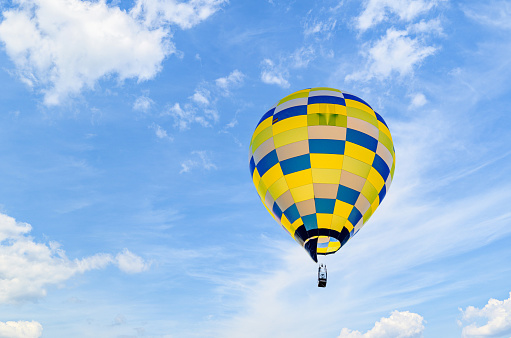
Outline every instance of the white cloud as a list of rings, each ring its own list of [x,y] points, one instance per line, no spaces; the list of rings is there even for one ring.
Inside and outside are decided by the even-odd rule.
[[[180,173],[186,173],[190,171],[195,168],[201,168],[206,170],[217,169],[216,165],[212,162],[207,152],[205,151],[194,151],[190,154],[196,155],[194,159],[189,159],[181,163],[181,169]]]
[[[215,80],[216,85],[228,93],[230,88],[232,87],[239,86],[243,83],[245,75],[237,69],[232,72],[226,77],[222,77]]]
[[[220,9],[222,5],[228,2],[228,0],[191,0],[187,2],[179,2],[175,0],[137,0],[136,4],[130,13],[133,16],[139,18],[144,21],[147,26],[156,27],[167,24],[175,24],[183,29],[187,29],[193,27],[213,14]]]
[[[416,18],[419,15],[429,11],[431,9],[440,1],[436,0],[366,0],[364,6],[364,10],[357,19],[356,25],[359,30],[364,31],[376,25],[381,22],[389,19],[391,14],[398,16],[400,20],[409,22]]]
[[[369,51],[364,53],[367,63],[363,70],[354,72],[345,77],[346,82],[355,80],[366,81],[375,78],[382,80],[391,76],[396,72],[401,76],[409,75],[413,73],[414,69],[427,57],[435,53],[437,49],[434,47],[425,45],[417,38],[412,38],[408,36],[408,32],[404,30],[396,30],[392,28],[387,30],[386,35],[372,45],[362,49]]]
[[[427,100],[424,94],[422,93],[416,93],[412,95],[411,99],[410,108],[416,108],[424,106],[427,102]]]
[[[463,6],[463,11],[465,15],[471,19],[476,21],[484,25],[501,29],[507,30],[511,29],[511,4],[507,1],[487,1],[489,2],[484,2],[468,7]]]
[[[379,322],[376,322],[374,327],[365,333],[363,334],[358,331],[353,331],[346,328],[343,328],[338,338],[414,338],[421,337],[424,330],[423,317],[417,314],[406,311],[401,312],[397,311],[393,311],[390,317],[386,318],[381,318]]]
[[[210,104],[210,102],[208,98],[210,97],[210,92],[207,90],[203,88],[200,88],[196,89],[194,94],[191,98],[193,101],[199,104],[206,106]]]
[[[464,327],[462,331],[462,337],[498,337],[511,334],[511,291],[510,293],[510,297],[502,301],[494,299],[490,299],[487,304],[481,309],[471,306],[467,307],[465,311],[462,311],[464,321],[471,321],[482,318],[487,322],[483,325],[479,325],[476,323],[472,323]]]
[[[210,114],[208,116],[204,115],[199,115],[197,112],[197,108],[190,104],[185,104],[183,109],[179,103],[175,103],[174,105],[169,108],[169,114],[173,117],[175,122],[174,126],[181,130],[189,129],[191,124],[197,123],[205,127],[209,127],[215,118]],[[213,120],[207,117],[213,117]]]
[[[292,53],[290,57],[291,65],[291,67],[296,68],[306,68],[310,62],[314,60],[315,56],[315,50],[310,46],[306,47],[303,47],[299,48]]]
[[[143,95],[136,99],[133,105],[133,109],[137,111],[148,112],[152,104],[154,104],[154,101],[148,97]]]
[[[174,47],[165,39],[167,34],[163,29],[150,30],[118,7],[110,7],[103,1],[94,2],[74,0],[25,0],[20,2],[20,6],[3,12],[4,19],[0,25],[0,39],[5,45],[7,53],[16,66],[19,77],[32,87],[40,88],[44,95],[44,102],[48,105],[57,105],[70,95],[76,95],[85,88],[92,89],[98,80],[107,76],[116,75],[119,79],[136,78],[140,81],[152,78],[160,69],[164,57],[174,51]]]
[[[19,338],[36,338],[41,336],[43,329],[42,325],[38,322],[34,321],[9,321],[5,322],[0,322],[0,337]]]
[[[153,123],[150,127],[154,129],[155,131],[156,136],[160,139],[166,139],[172,141],[175,139],[172,136],[168,135],[167,131],[160,126],[160,125]]]
[[[145,271],[149,269],[150,263],[146,262],[140,257],[134,254],[125,248],[122,252],[117,254],[116,257],[117,264],[120,270],[129,274],[138,273]]]
[[[45,296],[47,287],[51,285],[60,285],[73,276],[90,270],[101,269],[111,264],[116,264],[124,271],[126,259],[122,260],[114,260],[110,254],[101,253],[80,259],[70,260],[57,242],[43,243],[35,242],[29,235],[32,228],[29,224],[15,221],[15,219],[4,214],[0,214],[0,303],[12,302],[37,299]]]
[[[132,78],[142,81],[153,78],[161,69],[164,58],[176,51],[170,39],[171,35],[168,25],[175,24],[184,29],[194,26],[207,18],[219,9],[225,0],[194,0],[179,3],[172,0],[163,0],[155,1],[137,0],[134,7],[128,12],[102,1],[58,0],[22,0],[15,3],[15,7],[3,11],[3,20],[0,24],[0,41],[4,43],[7,54],[15,64],[18,77],[29,86],[42,91],[45,105],[57,105],[69,97],[77,95],[85,89],[93,89],[98,80],[113,76],[121,81]]]
[[[273,61],[269,59],[265,59],[262,63],[262,67],[261,78],[262,82],[268,84],[274,84],[279,86],[283,88],[289,88],[290,84],[287,79],[284,78],[288,76],[286,71],[281,70],[276,67]]]
[[[304,34],[306,37],[313,36],[317,37],[321,36],[323,39],[328,40],[332,35],[337,23],[337,20],[332,17],[328,19],[324,20],[320,20],[316,19],[311,22],[307,22],[304,26]]]

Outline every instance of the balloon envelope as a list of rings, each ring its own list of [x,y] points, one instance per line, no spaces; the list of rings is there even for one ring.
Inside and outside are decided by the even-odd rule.
[[[263,115],[256,128],[250,143],[250,169],[254,184],[262,201],[270,213],[295,240],[307,250],[313,260],[317,262],[317,256],[335,253],[360,230],[383,200],[391,183],[395,166],[395,152],[389,128],[381,116],[359,97],[333,88],[314,88],[298,91],[282,99]]]

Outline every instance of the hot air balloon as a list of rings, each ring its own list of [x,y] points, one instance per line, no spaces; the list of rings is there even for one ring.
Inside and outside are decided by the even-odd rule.
[[[357,96],[336,89],[322,87],[302,90],[291,94],[282,99],[263,115],[252,136],[250,147],[250,170],[254,184],[263,203],[273,217],[309,254],[314,261],[318,262],[318,255],[326,255],[335,253],[362,228],[384,199],[391,183],[395,166],[395,155],[391,134],[383,118],[372,109],[370,105]]]

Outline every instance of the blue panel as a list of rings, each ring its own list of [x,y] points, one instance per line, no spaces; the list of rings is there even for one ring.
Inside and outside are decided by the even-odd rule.
[[[384,120],[381,116],[382,115],[379,115],[376,111],[375,114],[377,118],[377,120],[381,122],[388,128],[388,126]]]
[[[353,205],[355,204],[360,194],[361,193],[357,191],[348,187],[341,185],[339,185],[337,196],[336,198],[339,200],[347,203]]]
[[[309,139],[309,153],[336,154],[344,154],[345,146],[345,141],[341,140],[319,139]]]
[[[360,102],[366,105],[370,108],[372,109],[372,107],[366,102],[360,98],[356,96],[351,94],[343,93],[344,98]]]
[[[275,108],[270,109],[268,112],[266,112],[258,123],[257,125],[258,127],[260,123],[261,124],[264,120],[273,115],[273,114],[275,110]]]
[[[326,103],[331,104],[336,104],[346,106],[345,101],[343,98],[335,96],[312,96],[308,98],[308,104]]]
[[[352,224],[354,226],[359,222],[362,217],[362,215],[358,209],[354,207],[351,212],[348,218],[348,222],[349,220]]]
[[[251,176],[253,176],[253,175],[255,168],[255,164],[253,156],[252,156],[250,160],[250,163],[249,164]]]
[[[273,207],[273,212],[278,219],[280,220],[282,217],[282,211],[279,206],[278,206],[276,202],[274,202]]]
[[[374,138],[369,135],[364,133],[357,130],[352,129],[348,128],[347,130],[346,139],[348,141],[356,144],[366,148],[374,152],[376,152],[378,143],[378,140]]]
[[[309,214],[311,215],[302,216],[302,219],[304,223],[305,227],[307,231],[315,229],[319,228],[318,227],[316,214]]]
[[[387,165],[385,161],[377,154],[376,154],[373,162],[372,167],[374,167],[382,177],[384,180],[385,181],[387,180],[389,173],[390,175],[390,170]]]
[[[288,175],[288,174],[311,168],[310,155],[308,154],[304,154],[306,155],[303,155],[288,159],[281,162],[280,163],[284,175]]]
[[[300,225],[295,231],[295,239],[303,244],[303,242],[304,242],[309,238],[306,230],[304,225]]]
[[[307,252],[308,252],[310,256],[316,263],[318,262],[317,257],[317,243],[318,239],[317,238],[313,238],[306,243],[304,247]]]
[[[316,213],[320,213],[333,214],[333,213],[335,206],[335,199],[334,199],[315,198],[315,201]]]
[[[379,202],[381,205],[381,203],[386,195],[386,186],[384,185],[382,189],[379,193],[378,195],[379,197]]]
[[[296,220],[300,218],[300,215],[297,208],[295,204],[293,204],[284,211],[284,214],[286,217],[290,222],[290,223],[294,223]]]
[[[307,107],[306,105],[302,105],[300,106],[296,106],[285,109],[277,113],[273,116],[273,124],[291,117],[296,116],[303,115],[307,115]]]
[[[262,158],[257,164],[257,169],[261,177],[271,168],[279,162],[276,150],[273,150]]]

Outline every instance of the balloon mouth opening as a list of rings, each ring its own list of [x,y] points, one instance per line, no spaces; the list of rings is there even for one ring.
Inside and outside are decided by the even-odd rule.
[[[307,239],[304,243],[304,247],[314,261],[317,262],[317,255],[327,255],[332,254],[336,252],[341,248],[342,244],[338,239],[334,237],[321,235],[322,236],[313,236]]]

